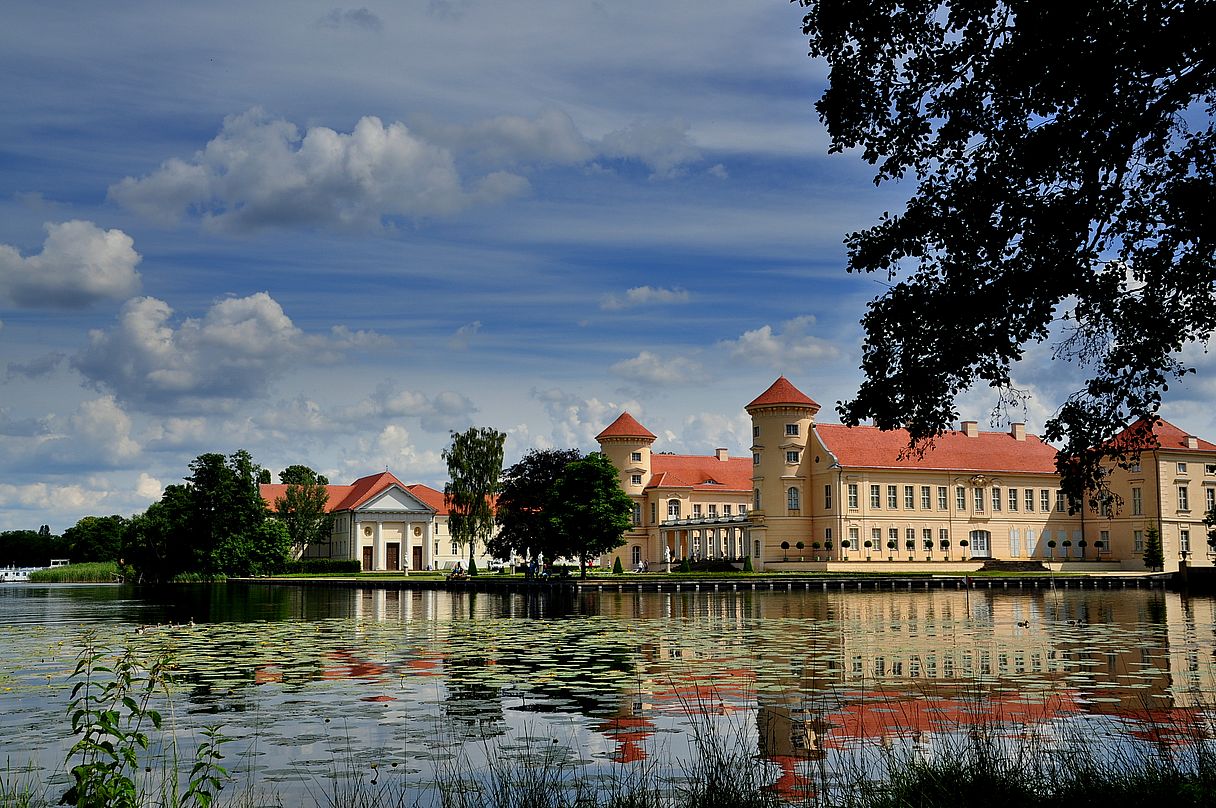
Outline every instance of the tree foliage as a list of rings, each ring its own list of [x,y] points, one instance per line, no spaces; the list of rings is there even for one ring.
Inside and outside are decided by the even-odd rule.
[[[127,520],[118,514],[104,517],[86,516],[82,518],[72,527],[64,531],[63,541],[67,555],[74,563],[109,561],[115,561],[122,557],[122,542]]]
[[[441,453],[448,466],[449,480],[444,489],[445,503],[448,510],[448,523],[452,538],[459,544],[469,546],[470,569],[478,541],[484,543],[489,540],[494,524],[493,499],[499,490],[504,454],[505,434],[494,429],[472,427],[461,433],[451,432],[451,444]]]
[[[128,560],[145,580],[164,581],[186,572],[208,575],[246,575],[276,571],[285,561],[290,542],[285,526],[270,527],[263,525],[269,512],[257,488],[262,471],[245,450],[239,450],[228,457],[215,453],[202,454],[191,462],[185,485],[169,485],[160,500],[131,520],[126,532],[124,550]]]
[[[602,453],[594,452],[581,459],[568,464],[555,485],[549,508],[550,519],[562,538],[565,547],[558,554],[579,559],[582,578],[586,576],[586,566],[591,559],[624,545],[623,535],[632,524],[632,501],[620,486],[619,473],[610,460]]]
[[[518,462],[504,471],[494,514],[498,532],[488,543],[487,551],[496,558],[508,559],[518,555],[528,559],[542,554],[551,559],[560,554],[562,543],[560,532],[549,517],[549,505],[558,481],[569,464],[582,458],[578,450],[540,449],[531,451]]]
[[[274,506],[277,519],[286,527],[290,540],[290,545],[302,553],[307,546],[328,542],[331,536],[333,521],[332,515],[326,512],[329,497],[326,477],[319,475],[307,466],[293,465],[279,473],[280,481],[288,486],[283,496],[276,498]]]
[[[49,526],[43,526],[46,532],[31,530],[13,530],[0,532],[0,566],[48,566],[51,559],[65,556],[66,546],[61,537],[50,534]]]
[[[954,398],[978,379],[1000,391],[998,411],[1023,399],[1010,370],[1031,342],[1053,342],[1054,358],[1075,363],[1086,380],[1046,424],[1046,438],[1065,441],[1060,472],[1072,505],[1088,491],[1105,491],[1102,460],[1133,461],[1109,440],[1123,425],[1140,417],[1155,418],[1163,390],[1189,370],[1181,353],[1187,344],[1208,339],[1216,327],[1216,137],[1212,122],[1216,99],[1216,5],[1207,0],[948,0],[914,3],[867,0],[796,0],[807,9],[803,22],[813,56],[828,60],[830,84],[816,106],[836,152],[855,149],[878,171],[874,182],[912,178],[917,185],[904,210],[847,237],[849,271],[882,273],[891,284],[864,315],[863,382],[854,399],[838,407],[847,424],[870,418],[881,428],[906,427],[918,444],[944,432],[957,417]]]

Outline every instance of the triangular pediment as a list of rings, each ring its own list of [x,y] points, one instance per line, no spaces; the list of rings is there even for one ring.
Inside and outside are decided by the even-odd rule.
[[[424,514],[433,514],[434,510],[400,486],[392,485],[356,509],[361,512],[366,511],[381,511],[406,512]]]

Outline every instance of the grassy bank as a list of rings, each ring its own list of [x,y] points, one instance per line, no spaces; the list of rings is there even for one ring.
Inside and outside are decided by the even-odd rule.
[[[114,562],[94,562],[88,563],[74,564],[35,571],[30,573],[29,580],[34,583],[96,583],[100,582],[109,583],[117,580],[119,573],[118,565]]]

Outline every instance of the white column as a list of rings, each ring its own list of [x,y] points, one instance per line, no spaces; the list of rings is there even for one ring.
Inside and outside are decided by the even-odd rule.
[[[427,566],[434,567],[433,548],[434,541],[432,532],[433,524],[433,517],[422,524],[423,530],[423,534],[422,539],[423,543],[422,558],[424,570]]]
[[[384,542],[382,534],[382,522],[378,520],[375,524],[373,559],[373,569],[378,570],[385,570],[385,561]]]

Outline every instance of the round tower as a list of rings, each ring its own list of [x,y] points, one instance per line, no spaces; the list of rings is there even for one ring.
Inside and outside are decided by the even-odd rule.
[[[753,496],[750,524],[752,561],[758,567],[809,554],[812,537],[811,469],[813,464],[806,451],[819,405],[782,376],[745,408],[752,420]],[[799,541],[805,545],[801,552],[796,548]]]
[[[642,560],[651,561],[657,534],[652,537],[646,527],[645,487],[651,479],[651,447],[657,438],[627,412],[623,413],[597,436],[601,452],[608,457],[618,471],[622,488],[634,503],[633,525],[624,537],[625,544],[609,556],[619,558],[625,568],[635,567]]]

